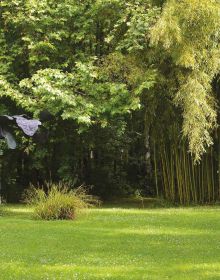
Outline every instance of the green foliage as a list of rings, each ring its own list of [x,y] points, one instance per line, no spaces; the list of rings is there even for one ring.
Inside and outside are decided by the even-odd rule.
[[[198,71],[191,74],[186,78],[184,82],[181,86],[175,98],[175,102],[182,105],[183,110],[183,117],[184,121],[183,126],[183,135],[189,138],[189,149],[191,153],[195,154],[195,159],[196,161],[201,159],[201,155],[205,153],[207,148],[213,144],[213,140],[209,133],[216,127],[217,123],[217,114],[216,110],[215,101],[211,92],[210,80],[206,74]]]
[[[218,122],[219,61],[219,33],[220,21],[219,17],[220,5],[218,0],[166,0],[128,0],[85,1],[25,0],[1,0],[0,5],[0,112],[10,114],[26,113],[38,117],[42,110],[49,111],[53,116],[52,120],[44,123],[43,134],[40,140],[29,141],[17,134],[20,145],[18,150],[11,154],[6,152],[3,170],[3,191],[19,197],[25,185],[38,182],[66,180],[93,185],[95,192],[104,196],[127,193],[139,189],[151,195],[155,195],[153,167],[157,165],[158,171],[154,168],[159,177],[163,173],[160,159],[153,160],[153,146],[157,147],[170,146],[172,141],[178,146],[183,138],[188,140],[188,150],[195,160],[199,161],[212,144],[217,155],[217,147],[213,134]],[[218,156],[214,157],[217,166]]]
[[[74,190],[69,189],[68,185],[62,183],[56,184],[51,183],[47,185],[47,190],[45,191],[41,188],[32,187],[26,190],[24,194],[24,201],[30,205],[34,207],[35,216],[40,219],[47,220],[52,220],[75,219],[80,210],[87,208],[99,203],[99,202],[94,196],[88,195],[86,189],[82,186]]]
[[[142,3],[134,1],[134,3],[131,1],[126,3],[120,17],[114,26],[114,28],[106,39],[107,43],[115,44],[118,51],[125,51],[129,53],[141,51],[145,50],[148,48],[150,36],[150,30],[154,24],[159,14],[160,8],[152,6],[151,1],[143,1]]]
[[[56,115],[60,114],[62,119],[69,119],[76,120],[78,124],[84,124],[89,125],[95,122],[101,122],[107,120],[109,116],[113,116],[117,114],[125,114],[137,108],[139,104],[139,100],[138,96],[133,96],[128,90],[125,84],[119,83],[111,83],[98,77],[94,67],[90,64],[87,65],[77,62],[75,71],[72,73],[66,73],[56,69],[49,69],[39,70],[30,80],[26,79],[20,82],[20,86],[25,89],[31,91],[29,96],[33,98],[34,103],[31,109],[36,114],[43,109],[46,109],[53,114]]]
[[[199,160],[201,156],[213,142],[210,133],[216,126],[216,112],[212,96],[211,85],[214,76],[218,73],[220,65],[219,54],[219,34],[220,20],[219,15],[220,9],[220,5],[218,1],[209,1],[205,0],[199,1],[195,1],[184,0],[182,1],[168,0],[164,7],[161,16],[151,31],[151,41],[153,45],[162,46],[166,56],[171,57],[173,64],[179,68],[176,74],[178,80],[177,91],[175,94],[175,103],[182,108],[183,113],[183,135],[189,138],[189,149],[191,153],[195,154],[195,160]]]

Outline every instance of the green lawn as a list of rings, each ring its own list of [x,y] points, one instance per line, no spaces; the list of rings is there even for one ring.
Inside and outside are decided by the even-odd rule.
[[[198,280],[207,279],[220,279],[220,207],[205,207],[178,209],[149,209],[145,210],[133,209],[106,208],[89,210],[89,212],[76,221],[36,221],[31,218],[31,209],[18,206],[9,207],[10,212],[0,217],[0,279],[25,280],[44,279],[62,279],[66,280],[73,279],[126,279],[147,279],[151,280],[176,279]]]

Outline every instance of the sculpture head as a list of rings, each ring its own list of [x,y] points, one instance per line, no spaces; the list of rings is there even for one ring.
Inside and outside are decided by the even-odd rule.
[[[41,123],[39,120],[27,118],[25,115],[18,115],[12,116],[4,115],[0,115],[0,139],[2,139],[6,140],[7,144],[10,149],[15,149],[16,147],[16,142],[12,133],[14,129],[20,129],[27,136],[32,137],[37,131]]]

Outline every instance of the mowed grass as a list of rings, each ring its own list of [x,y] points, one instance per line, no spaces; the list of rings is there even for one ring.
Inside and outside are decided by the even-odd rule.
[[[220,279],[220,208],[213,207],[155,209],[148,209],[144,210],[136,209],[110,208],[92,209],[75,221],[45,221],[33,220],[30,209],[23,206],[10,206],[9,211],[0,217],[0,279],[25,280],[44,279],[62,279],[66,280],[73,279],[122,279],[126,280],[131,279],[150,279],[154,280],[173,279],[185,279],[189,280],[204,279]]]

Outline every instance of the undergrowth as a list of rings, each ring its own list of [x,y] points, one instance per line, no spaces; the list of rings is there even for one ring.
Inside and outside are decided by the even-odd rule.
[[[74,220],[81,211],[83,209],[91,207],[100,203],[96,197],[89,195],[87,190],[83,185],[75,189],[71,189],[68,184],[60,183],[56,184],[52,183],[47,183],[46,188],[40,187],[34,187],[33,185],[25,191],[23,197],[25,202],[30,205],[34,207],[34,213],[37,218],[47,220],[62,220],[69,219]]]

